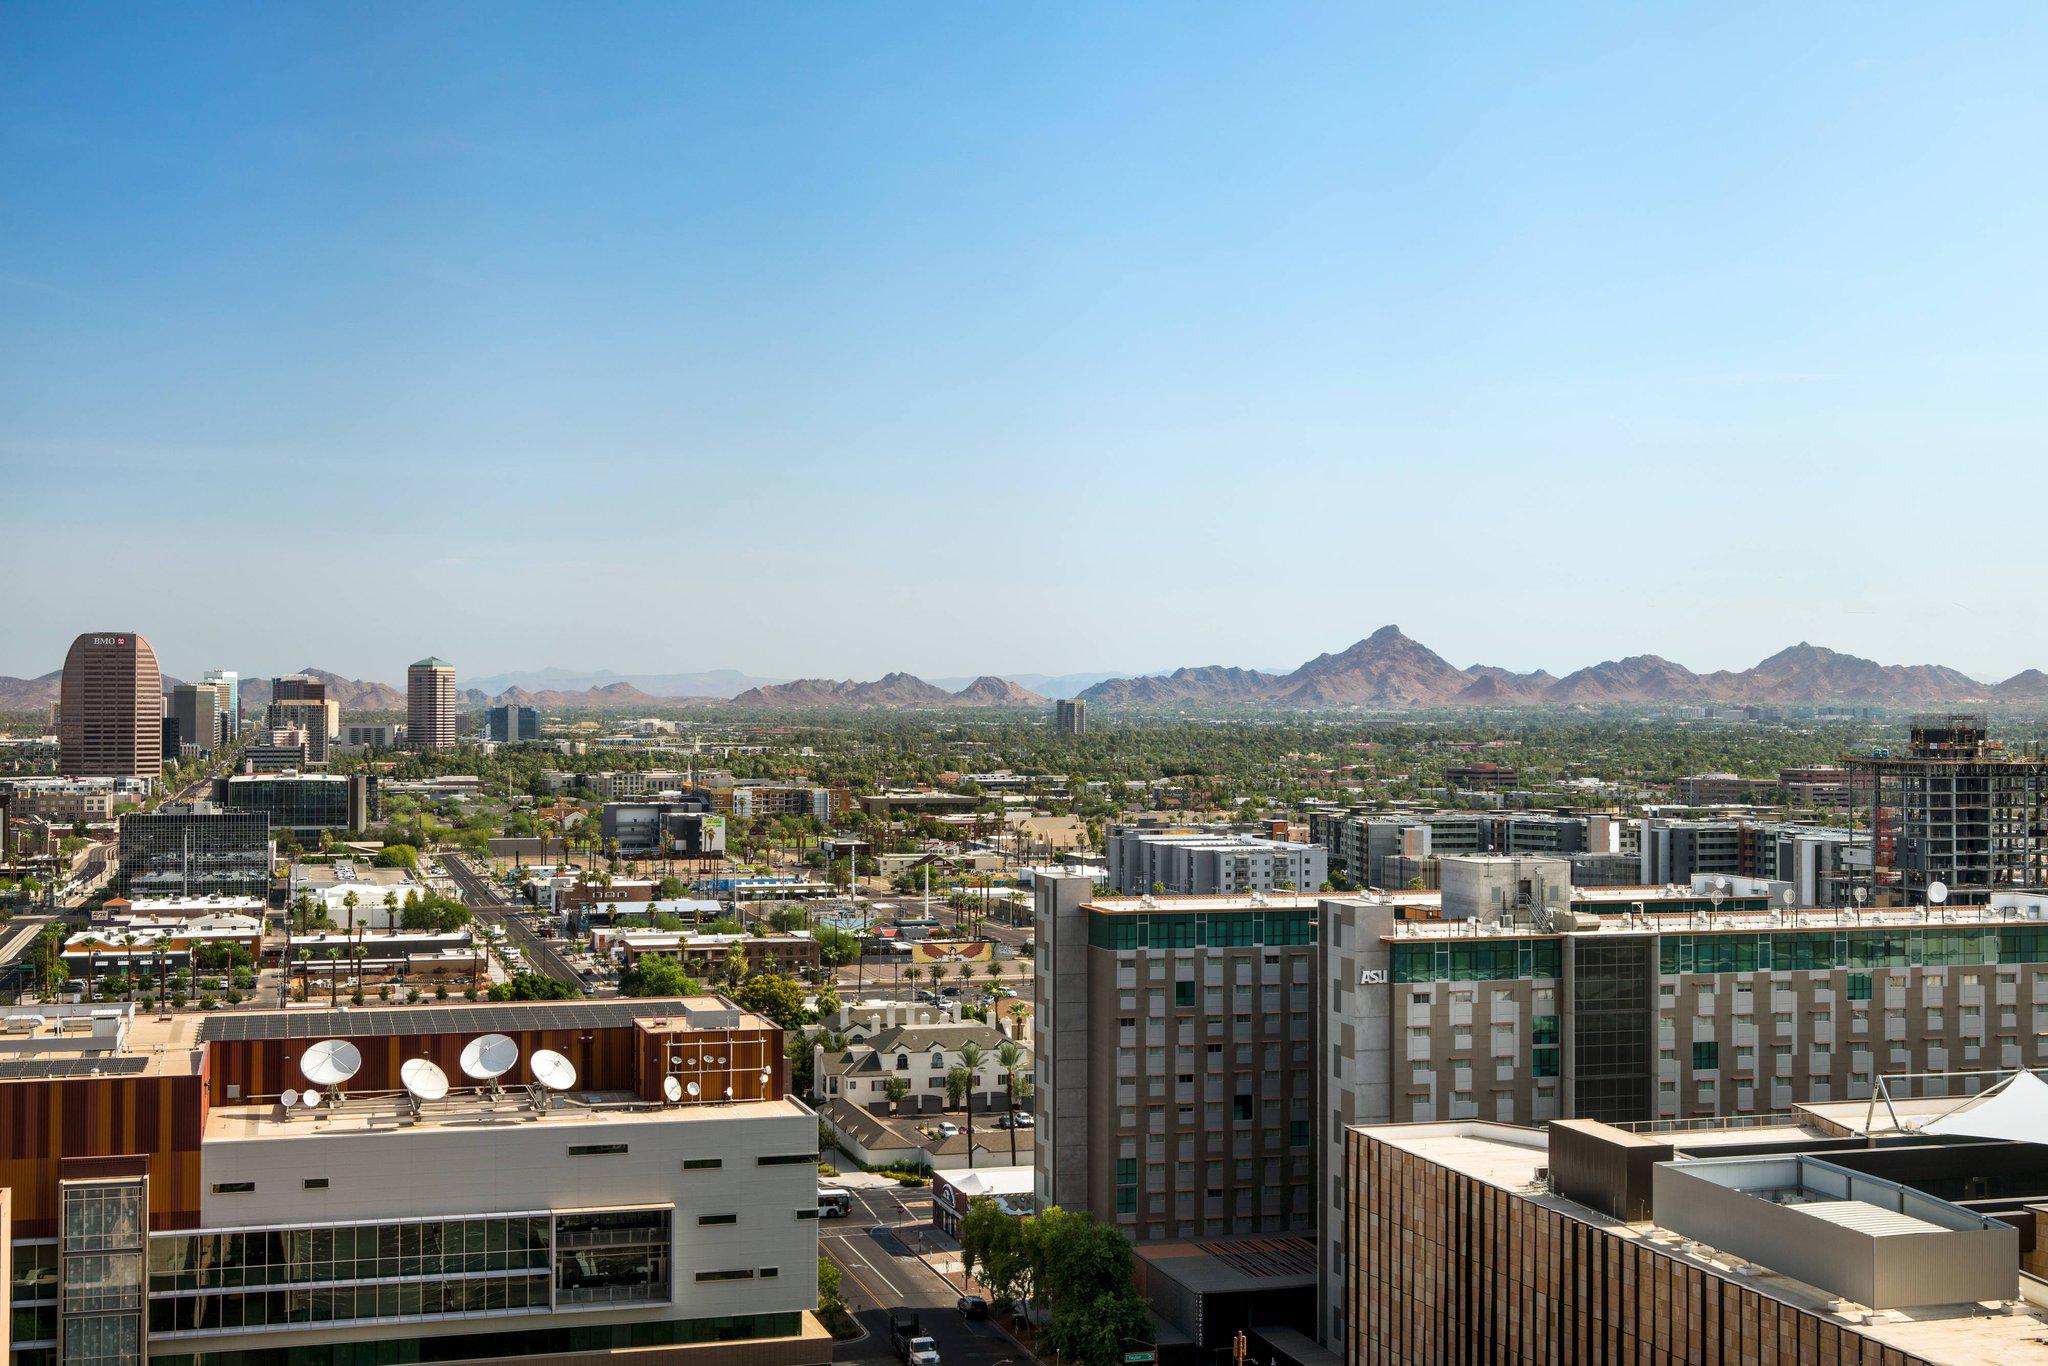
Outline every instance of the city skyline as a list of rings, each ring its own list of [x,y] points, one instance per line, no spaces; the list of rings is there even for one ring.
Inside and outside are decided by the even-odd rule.
[[[1273,668],[1398,619],[1453,659],[1546,669],[1638,651],[1729,669],[1802,637],[1884,661],[1938,660],[1992,678],[2032,665],[2048,609],[2002,587],[2048,567],[2048,552],[2020,542],[1992,574],[1967,555],[1900,558],[1900,534],[1928,495],[1985,520],[2039,492],[2043,199],[2011,171],[2033,158],[2047,15],[2009,7],[1960,28],[1938,13],[1822,6],[1728,14],[1302,9],[1257,13],[1150,6],[922,18],[634,10],[597,15],[518,8],[409,10],[19,11],[0,38],[0,170],[17,189],[0,289],[0,476],[14,509],[0,579],[26,583],[62,563],[63,591],[12,596],[0,672],[47,672],[81,621],[122,621],[162,641],[173,672],[229,659],[379,678],[429,648],[470,668],[742,669],[768,676],[1162,669],[1211,662]],[[298,578],[259,568],[327,555],[346,599],[400,613],[457,605],[403,650],[309,615]],[[642,638],[627,604],[647,574],[681,578],[706,605],[685,636]],[[320,493],[279,516],[273,469],[317,470]],[[135,574],[130,551],[163,534],[180,541],[155,574]],[[1312,608],[1276,622],[1275,597],[1313,581]]]

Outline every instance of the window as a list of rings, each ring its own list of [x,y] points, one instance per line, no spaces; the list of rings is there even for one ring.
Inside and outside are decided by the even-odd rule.
[[[215,1194],[252,1193],[255,1189],[255,1182],[236,1182],[214,1183],[211,1191]]]
[[[1872,998],[1872,977],[1866,973],[1850,973],[1846,980],[1846,998],[1851,1001],[1866,1001]]]
[[[696,1219],[699,1226],[724,1225],[732,1225],[737,1223],[737,1215],[731,1213],[701,1215]]]
[[[1718,1069],[1718,1041],[1703,1041],[1692,1044],[1692,1067],[1694,1071],[1713,1070]]]
[[[1180,1007],[1193,1007],[1196,1003],[1196,983],[1191,980],[1175,982],[1175,1006]]]
[[[818,1160],[816,1153],[810,1154],[759,1155],[756,1160],[758,1166],[813,1164]]]
[[[308,1178],[303,1181],[303,1189],[327,1189],[329,1185],[329,1178]]]
[[[756,1271],[752,1269],[736,1269],[717,1271],[700,1271],[695,1274],[695,1281],[701,1283],[755,1279]]]
[[[1308,1121],[1302,1120],[1290,1121],[1289,1128],[1289,1143],[1290,1147],[1304,1148],[1310,1145],[1310,1125]]]
[[[794,1215],[797,1220],[817,1220],[820,1216],[820,1210],[816,1207],[795,1209]]]
[[[567,1150],[569,1156],[606,1155],[623,1155],[629,1151],[629,1144],[589,1144],[587,1145],[570,1145]]]
[[[764,1279],[779,1278],[779,1268],[775,1267],[759,1268],[758,1274],[759,1278]]]
[[[696,1159],[684,1159],[681,1165],[683,1170],[714,1170],[722,1168],[722,1158],[698,1158]]]

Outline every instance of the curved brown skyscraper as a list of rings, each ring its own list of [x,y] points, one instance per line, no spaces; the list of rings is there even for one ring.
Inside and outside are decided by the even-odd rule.
[[[60,689],[60,770],[65,777],[138,777],[154,781],[160,777],[162,758],[162,680],[156,655],[147,640],[132,632],[93,632],[77,636],[66,657]]]

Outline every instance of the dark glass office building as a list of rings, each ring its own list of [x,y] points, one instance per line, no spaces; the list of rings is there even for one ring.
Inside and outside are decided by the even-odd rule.
[[[210,803],[173,804],[154,812],[132,812],[120,819],[118,893],[126,898],[211,895],[263,897],[269,892],[274,858],[270,815],[258,811],[222,811]]]
[[[273,829],[285,828],[300,834],[331,830],[362,832],[373,814],[376,800],[377,775],[282,772],[269,772],[217,777],[213,784],[213,801],[226,810],[267,813]]]

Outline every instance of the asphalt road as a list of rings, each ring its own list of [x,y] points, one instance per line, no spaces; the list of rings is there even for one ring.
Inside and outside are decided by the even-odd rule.
[[[842,1293],[850,1309],[870,1334],[864,1340],[839,1345],[834,1354],[836,1361],[895,1361],[889,1337],[889,1313],[905,1306],[920,1313],[923,1330],[937,1342],[943,1366],[1026,1366],[1030,1359],[993,1323],[963,1320],[954,1307],[960,1291],[912,1251],[909,1243],[929,1228],[930,1192],[916,1191],[884,1188],[854,1191],[854,1212],[845,1219],[820,1221],[821,1251],[842,1269]]]
[[[464,903],[482,919],[502,929],[531,964],[552,979],[586,989],[580,975],[551,942],[535,933],[498,887],[471,867],[464,858],[452,853],[443,853],[436,856],[462,892]]]

